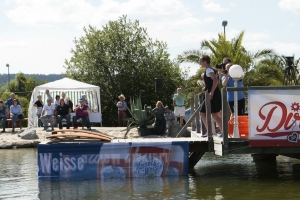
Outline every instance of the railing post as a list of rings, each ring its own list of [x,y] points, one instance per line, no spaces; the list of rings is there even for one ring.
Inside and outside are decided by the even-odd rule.
[[[225,154],[229,154],[227,153],[228,147],[228,116],[228,110],[227,93],[225,86],[221,91],[222,93],[222,124],[223,138],[224,150],[225,148],[226,152]]]
[[[205,126],[201,118],[201,130],[202,134],[206,134],[207,131]],[[204,95],[200,95],[199,98],[200,99],[199,101],[200,105],[204,100]],[[200,118],[199,121],[200,123]],[[199,113],[200,115],[200,112]]]
[[[212,128],[211,123],[212,125],[211,120],[211,111],[210,96],[207,90],[205,93],[205,99],[206,113],[207,127],[208,137],[212,137]]]
[[[190,103],[190,116],[192,116],[194,112],[194,108],[195,110],[194,106],[195,102],[194,103],[194,98],[191,98]],[[194,119],[191,123],[192,129],[192,131],[195,131],[195,121]]]
[[[198,112],[195,117],[196,125],[196,133],[200,133],[201,132],[200,127],[200,118],[199,113],[201,112]],[[195,95],[194,99],[195,103],[195,107],[198,108],[200,106],[199,97],[198,95]]]

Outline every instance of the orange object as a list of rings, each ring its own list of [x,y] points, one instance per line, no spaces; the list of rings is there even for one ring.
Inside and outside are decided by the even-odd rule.
[[[241,139],[242,138],[247,138],[249,137],[248,122],[248,116],[238,116],[239,133]],[[234,117],[231,117],[229,121],[228,122],[228,131],[229,137],[233,138],[234,122]]]

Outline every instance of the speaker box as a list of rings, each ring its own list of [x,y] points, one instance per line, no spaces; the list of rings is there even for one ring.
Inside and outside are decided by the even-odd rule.
[[[163,92],[163,79],[161,78],[155,78],[155,92]]]

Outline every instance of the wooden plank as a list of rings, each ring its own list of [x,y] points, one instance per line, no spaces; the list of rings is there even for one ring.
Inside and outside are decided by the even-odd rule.
[[[59,132],[70,132],[83,133],[95,135],[101,136],[106,138],[111,139],[110,137],[99,132],[90,131],[86,130],[82,130],[72,129],[74,130],[70,129],[58,129],[60,130],[56,130],[52,131],[52,135],[57,134]]]
[[[190,103],[190,115],[193,115],[194,111],[195,107],[194,109],[195,103],[195,102],[193,98],[191,98]],[[195,125],[195,120],[192,120],[191,124],[192,130],[193,131],[195,131],[195,127],[196,123]],[[195,94],[194,96],[196,96]]]
[[[222,87],[222,125],[223,139],[223,143],[226,151],[228,148],[228,124],[229,118],[228,113],[229,115],[228,110],[227,93],[225,86],[223,89]]]
[[[75,133],[73,134],[58,134],[52,135],[45,137],[48,139],[61,137],[68,138],[73,138],[71,137],[78,138],[83,138],[96,139],[100,139],[104,140],[111,141],[111,139],[108,139],[108,138],[97,135],[88,134],[84,133]]]

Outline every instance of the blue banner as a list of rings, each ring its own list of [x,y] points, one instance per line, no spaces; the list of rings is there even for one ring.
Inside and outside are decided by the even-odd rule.
[[[114,178],[139,177],[187,176],[188,172],[188,164],[189,142],[153,142],[149,143],[145,142],[141,142],[137,143],[76,143],[54,144],[38,144],[38,163],[39,171],[38,173],[39,179],[91,179]]]

